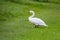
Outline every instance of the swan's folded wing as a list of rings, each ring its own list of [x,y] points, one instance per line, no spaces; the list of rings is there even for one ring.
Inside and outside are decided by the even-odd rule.
[[[33,18],[29,20],[31,21],[30,22],[37,25],[45,25],[44,21],[38,18]]]

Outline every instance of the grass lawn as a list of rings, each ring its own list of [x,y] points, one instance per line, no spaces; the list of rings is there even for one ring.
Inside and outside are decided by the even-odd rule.
[[[12,18],[7,19],[9,20],[2,22],[4,23],[0,22],[1,23],[0,26],[0,40],[60,40],[60,21],[59,23],[60,19],[59,16],[60,18],[60,5],[59,4],[47,3],[31,2],[32,3],[24,5],[20,4],[18,4],[10,2],[3,2],[3,6],[2,4],[3,8],[3,10],[6,10],[8,14],[9,13],[11,13],[15,16]],[[35,26],[31,24],[28,20],[28,17],[32,14],[29,14],[29,10],[34,10],[36,13],[35,17],[41,18],[41,19],[45,21],[48,26],[49,27],[40,28],[42,27],[38,28],[32,28]],[[2,13],[4,12],[6,11],[2,11]]]

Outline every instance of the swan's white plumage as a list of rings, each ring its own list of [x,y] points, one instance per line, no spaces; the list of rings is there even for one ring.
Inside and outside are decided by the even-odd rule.
[[[39,18],[34,18],[35,13],[33,12],[35,11],[30,11],[31,14],[32,12],[32,16],[29,17],[29,21],[33,24],[43,26],[47,26],[44,21]]]

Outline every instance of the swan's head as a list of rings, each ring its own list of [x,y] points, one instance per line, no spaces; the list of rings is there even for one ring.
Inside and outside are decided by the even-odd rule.
[[[33,13],[35,12],[31,10],[28,12]]]

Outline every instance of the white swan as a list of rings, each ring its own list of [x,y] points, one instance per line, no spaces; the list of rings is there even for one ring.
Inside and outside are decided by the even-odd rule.
[[[47,26],[44,21],[38,18],[34,18],[35,12],[31,10],[32,11],[28,11],[33,14],[28,18],[30,20],[28,21],[35,25],[35,27],[42,26]]]

